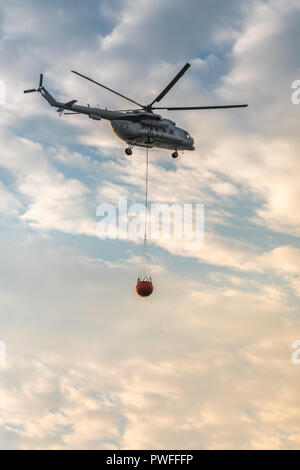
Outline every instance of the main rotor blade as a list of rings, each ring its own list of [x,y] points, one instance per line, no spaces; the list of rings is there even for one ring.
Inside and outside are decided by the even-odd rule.
[[[138,109],[118,109],[113,111],[122,112],[128,112],[141,111]]]
[[[163,110],[199,110],[216,109],[220,109],[239,108],[248,107],[248,104],[245,104],[241,105],[233,105],[213,106],[200,106],[192,107],[154,107],[151,109],[156,110],[158,109]]]
[[[144,106],[129,98],[102,84],[80,73],[73,70],[71,72],[78,75],[79,76],[92,82],[93,83],[98,85],[115,94],[143,108]]]
[[[150,105],[151,106],[156,102],[160,102],[161,100],[169,91],[176,83],[182,76],[190,66],[190,64],[188,63],[186,63],[179,72],[173,79],[158,96],[158,97],[154,99]]]

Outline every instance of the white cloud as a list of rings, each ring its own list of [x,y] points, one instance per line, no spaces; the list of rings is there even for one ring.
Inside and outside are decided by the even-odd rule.
[[[20,216],[21,220],[27,221],[32,226],[44,230],[59,230],[63,232],[72,233],[94,235],[96,223],[88,214],[86,197],[90,191],[81,181],[70,178],[66,178],[50,164],[50,157],[41,145],[23,138],[14,138],[3,134],[3,139],[6,143],[6,151],[0,155],[0,165],[11,173],[16,179],[16,189],[26,207]],[[20,206],[20,202],[7,195],[3,199],[3,207],[11,202],[13,209]],[[65,159],[67,153],[63,152]],[[71,160],[75,156],[71,154]]]
[[[21,208],[21,204],[16,197],[16,196],[6,189],[6,188],[1,181],[0,184],[0,213],[2,217],[7,217],[16,216],[19,212]]]
[[[258,286],[251,294],[237,288],[210,287],[203,282],[162,273],[155,276],[155,293],[149,300],[137,299],[134,290],[135,269],[128,264],[127,272],[88,261],[76,250],[58,248],[48,242],[31,241],[21,245],[7,244],[0,249],[3,262],[0,279],[6,278],[6,305],[2,302],[2,311],[18,312],[18,328],[11,329],[9,322],[1,328],[2,337],[7,343],[7,365],[2,369],[1,404],[2,431],[6,433],[0,448],[16,447],[21,449],[182,448],[255,448],[260,434],[260,447],[297,448],[299,443],[296,430],[299,414],[297,387],[299,380],[298,370],[290,361],[290,345],[299,324],[283,290],[271,285]],[[44,267],[42,279],[36,279],[40,264]],[[22,273],[16,260],[22,258]],[[285,439],[279,438],[278,429],[285,435]],[[26,271],[26,285],[22,283]]]

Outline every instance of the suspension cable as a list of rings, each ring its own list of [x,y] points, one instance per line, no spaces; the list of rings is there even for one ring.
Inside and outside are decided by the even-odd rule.
[[[146,163],[145,186],[145,211],[146,209],[145,218],[144,234],[143,247],[143,253],[140,274],[139,278],[144,280],[151,281],[150,266],[149,267],[150,262],[149,257],[147,244],[148,230],[148,193],[149,171],[149,150],[147,146],[146,151]]]
[[[150,268],[149,256],[147,250],[147,243],[148,221],[148,190],[149,168],[149,162],[148,147],[146,147],[146,164],[145,187],[145,207],[146,211],[145,218],[145,225],[143,249],[143,255],[141,264],[140,268],[140,272],[137,280],[136,291],[140,296],[145,297],[151,295],[153,290],[153,286],[151,277]]]
[[[146,149],[146,175],[145,179],[146,183],[145,188],[145,206],[146,210],[145,219],[145,223],[144,242],[144,246],[145,244],[145,240],[147,239],[148,225],[148,188],[149,168],[149,163],[148,146]]]

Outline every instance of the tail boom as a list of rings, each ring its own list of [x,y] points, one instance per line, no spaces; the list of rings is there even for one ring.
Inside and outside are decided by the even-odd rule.
[[[65,103],[58,102],[46,89],[43,85],[43,74],[40,74],[39,88],[35,89],[25,90],[24,93],[37,92],[41,93],[44,99],[52,106],[57,108],[60,113],[66,110],[71,111],[75,113],[88,115],[90,118],[98,120],[103,119],[108,120],[112,120],[122,118],[124,119],[124,113],[116,111],[112,111],[104,109],[97,108],[93,108],[89,106],[79,106],[75,104],[78,100],[72,100]]]

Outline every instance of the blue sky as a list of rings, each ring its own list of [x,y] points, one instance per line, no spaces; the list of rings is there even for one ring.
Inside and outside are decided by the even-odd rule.
[[[300,292],[299,139],[299,106],[291,104],[292,82],[300,78],[299,45],[300,6],[297,0],[214,1],[178,0],[54,1],[49,3],[31,0],[0,2],[1,79],[6,85],[6,104],[0,106],[0,254],[0,339],[6,342],[7,361],[0,369],[0,449],[160,449],[299,448],[299,367],[291,363],[291,343],[300,336],[299,301]],[[37,86],[40,72],[44,73],[45,86],[57,99],[119,109],[127,106],[125,101],[69,73],[76,69],[139,101],[150,102],[187,61],[193,65],[164,100],[165,105],[180,105],[250,103],[247,110],[165,113],[194,136],[196,149],[172,160],[169,151],[150,151],[150,200],[156,202],[205,203],[205,242],[202,250],[187,252],[179,241],[154,240],[150,244],[155,292],[147,300],[136,297],[135,288],[141,245],[129,241],[99,240],[96,236],[96,207],[102,202],[117,203],[119,195],[128,195],[133,202],[143,202],[145,151],[136,148],[130,158],[124,156],[124,143],[113,134],[107,121],[96,122],[79,115],[60,118],[38,94],[24,95],[22,90]]]

